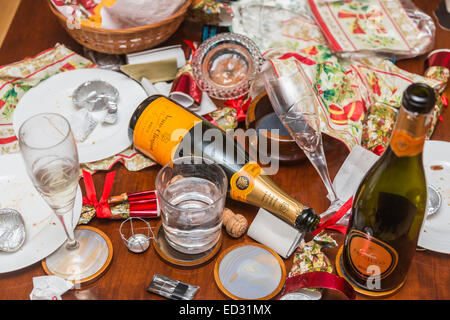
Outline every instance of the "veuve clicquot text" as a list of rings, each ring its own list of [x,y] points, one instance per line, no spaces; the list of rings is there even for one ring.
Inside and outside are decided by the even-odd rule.
[[[135,148],[161,165],[165,165],[177,157],[181,156],[198,155],[213,160],[222,167],[228,176],[229,184],[229,196],[233,199],[264,208],[298,229],[309,232],[317,228],[320,219],[311,208],[304,205],[286,193],[267,176],[257,162],[249,160],[249,156],[243,147],[230,135],[200,116],[186,109],[175,102],[161,95],[155,95],[149,97],[142,102],[131,117],[129,128],[129,134]],[[210,129],[215,129],[214,134],[208,139],[204,139],[204,134]],[[232,153],[227,147],[232,145]]]
[[[352,215],[346,235],[344,245],[337,259],[337,269],[354,287],[358,291],[364,294],[374,296],[382,296],[393,293],[403,285],[414,255],[425,213],[427,198],[427,190],[422,155],[427,130],[431,122],[430,112],[435,104],[435,94],[432,88],[424,84],[412,84],[404,92],[402,102],[389,145],[383,154],[367,173],[355,194],[352,209]]]

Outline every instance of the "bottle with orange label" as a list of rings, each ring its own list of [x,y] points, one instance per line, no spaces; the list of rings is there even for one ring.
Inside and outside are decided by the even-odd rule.
[[[194,155],[208,158],[221,165],[229,178],[229,196],[233,199],[264,208],[298,229],[310,232],[316,229],[320,221],[320,217],[314,213],[313,209],[309,208],[287,194],[268,177],[257,163],[249,160],[249,156],[245,150],[233,137],[200,116],[169,99],[160,95],[153,95],[144,100],[138,107],[131,118],[129,126],[129,134],[135,148],[161,165],[165,165],[177,157],[182,156]]]
[[[338,272],[343,276],[361,293],[373,296],[383,296],[393,293],[403,285],[414,255],[425,212],[427,199],[427,190],[422,158],[422,154],[427,131],[431,123],[431,113],[435,104],[435,94],[433,89],[426,85],[417,83],[408,86],[403,95],[402,102],[389,146],[363,179],[354,197],[351,217],[344,243],[337,256],[336,266]]]

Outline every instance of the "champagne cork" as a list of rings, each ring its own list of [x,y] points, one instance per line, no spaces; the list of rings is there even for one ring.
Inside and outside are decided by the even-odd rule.
[[[248,223],[245,217],[240,214],[236,214],[231,210],[227,208],[224,208],[223,215],[223,226],[226,230],[229,235],[234,238],[238,238],[243,235],[246,231],[248,227]]]

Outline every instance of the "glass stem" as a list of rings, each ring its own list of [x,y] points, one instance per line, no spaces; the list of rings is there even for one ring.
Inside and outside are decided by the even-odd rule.
[[[338,198],[331,181],[329,174],[325,156],[323,149],[323,146],[320,142],[319,145],[314,152],[305,152],[308,158],[318,173],[324,184],[328,192],[328,196],[331,202],[335,202]]]
[[[326,160],[324,152],[322,143],[319,144],[314,152],[309,152],[305,151],[305,153],[312,164],[318,173],[326,188],[328,192],[328,197],[331,203],[328,209],[324,212],[318,215],[325,220],[332,216],[343,204],[341,200],[338,197],[335,190],[330,178]]]
[[[62,224],[64,228],[64,230],[67,236],[66,247],[67,249],[72,250],[76,249],[79,247],[79,243],[76,239],[74,234],[73,225],[73,218],[72,209],[71,211],[61,214],[57,214],[58,217]]]

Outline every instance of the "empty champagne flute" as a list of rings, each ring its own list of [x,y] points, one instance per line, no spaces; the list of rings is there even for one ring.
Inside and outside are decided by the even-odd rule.
[[[263,67],[264,85],[274,110],[279,118],[308,158],[320,176],[328,192],[328,197],[331,202],[329,208],[319,216],[325,219],[329,217],[341,207],[343,203],[338,197],[331,181],[323,148],[318,105],[313,89],[306,75],[300,66],[290,74],[285,76],[278,76],[271,63],[267,63]],[[339,221],[345,224],[349,217],[345,217]]]
[[[42,113],[33,116],[25,121],[20,127],[18,136],[21,153],[29,176],[36,189],[58,217],[61,222],[68,240],[45,260],[45,266],[49,273],[56,275],[75,282],[82,282],[93,277],[102,270],[108,259],[110,248],[103,234],[96,231],[92,228],[73,231],[73,209],[78,187],[79,173],[79,164],[77,148],[71,130],[69,122],[61,115],[54,113]]]

